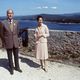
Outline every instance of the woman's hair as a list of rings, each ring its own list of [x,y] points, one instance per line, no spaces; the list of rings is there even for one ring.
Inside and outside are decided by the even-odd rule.
[[[44,18],[40,15],[38,16],[37,17],[37,21],[39,21],[39,18],[43,18],[42,19]]]

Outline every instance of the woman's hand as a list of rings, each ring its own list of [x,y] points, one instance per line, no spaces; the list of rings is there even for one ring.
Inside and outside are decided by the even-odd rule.
[[[39,34],[38,36],[39,38],[44,37],[45,38],[44,34]]]

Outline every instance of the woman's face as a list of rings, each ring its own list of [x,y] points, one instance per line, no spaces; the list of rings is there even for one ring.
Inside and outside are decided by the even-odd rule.
[[[39,18],[38,23],[40,26],[43,22],[43,19],[41,18]]]

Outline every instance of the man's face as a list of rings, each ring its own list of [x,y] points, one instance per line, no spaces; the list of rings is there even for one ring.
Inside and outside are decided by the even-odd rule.
[[[14,14],[13,15],[13,11],[12,10],[8,10],[7,13],[7,15],[8,19],[12,19]]]

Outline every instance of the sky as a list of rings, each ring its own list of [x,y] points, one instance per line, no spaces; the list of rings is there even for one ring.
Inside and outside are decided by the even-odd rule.
[[[75,13],[80,12],[80,0],[0,0],[0,16],[6,16],[6,13],[7,9],[13,9],[15,15],[27,15],[42,14],[62,14],[71,13]]]

